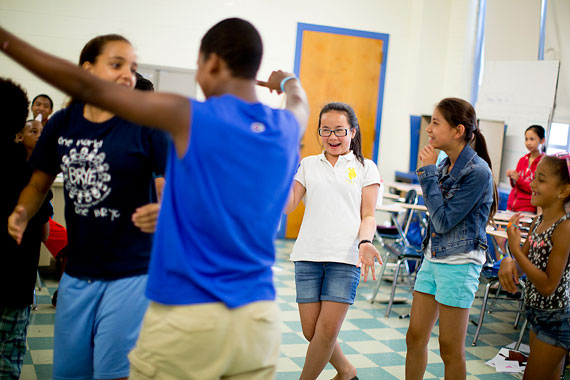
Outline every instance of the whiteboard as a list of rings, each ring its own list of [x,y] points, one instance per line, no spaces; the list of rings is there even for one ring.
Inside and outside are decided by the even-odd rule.
[[[156,91],[174,93],[194,98],[196,97],[196,91],[197,87],[195,79],[195,70],[167,67],[139,64],[137,71],[144,77],[152,82]]]
[[[504,121],[507,126],[502,158],[500,178],[501,182],[507,182],[506,170],[515,168],[519,158],[528,153],[524,144],[524,132],[528,126],[535,124],[541,125],[548,131],[549,124],[552,113],[556,91],[559,68],[559,61],[489,61],[485,63],[483,82],[480,88],[478,101],[475,106],[478,118],[484,119]]]

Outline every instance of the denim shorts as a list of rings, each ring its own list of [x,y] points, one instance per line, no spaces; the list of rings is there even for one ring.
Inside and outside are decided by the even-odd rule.
[[[296,303],[311,303],[323,301],[330,301],[342,303],[353,304],[360,278],[360,268],[349,264],[329,262],[320,262],[298,261],[295,263]]]
[[[423,293],[434,295],[437,302],[444,305],[461,308],[469,309],[473,303],[479,283],[479,276],[483,265],[471,264],[457,264],[435,263],[425,259],[422,263],[421,267],[417,275],[414,290]]]
[[[550,345],[564,348],[566,350],[570,350],[570,307],[563,309],[537,309],[527,306],[526,309],[526,316],[537,339]]]

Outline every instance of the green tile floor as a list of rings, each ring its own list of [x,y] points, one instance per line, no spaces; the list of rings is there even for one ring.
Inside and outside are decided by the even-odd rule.
[[[403,379],[406,349],[405,335],[410,320],[397,318],[410,312],[411,295],[408,287],[401,287],[396,296],[400,298],[406,298],[408,302],[394,305],[389,319],[385,319],[386,304],[378,303],[371,304],[368,300],[373,290],[374,282],[370,280],[366,283],[361,282],[358,289],[356,302],[350,309],[339,336],[341,347],[349,359],[358,369],[358,375],[361,380]],[[308,343],[303,339],[295,298],[294,273],[293,264],[287,260],[294,242],[280,239],[276,244],[277,248],[277,261],[275,271],[275,279],[282,322],[282,343],[276,380],[289,380],[298,379],[304,362],[304,358]],[[467,378],[471,380],[512,379],[521,378],[510,374],[495,373],[495,369],[483,364],[496,355],[499,348],[513,341],[518,337],[519,331],[513,328],[514,313],[497,313],[487,315],[476,347],[471,346],[475,326],[470,324],[465,344],[466,348]],[[54,318],[55,309],[51,308],[50,294],[57,288],[57,282],[48,280],[43,290],[38,293],[39,309],[33,312],[28,332],[28,346],[21,378],[27,380],[38,380],[51,379]],[[438,348],[438,326],[436,325],[429,343],[428,364],[424,379],[434,379],[443,378],[444,370]],[[336,372],[329,364],[318,379],[331,379]],[[391,286],[391,282],[384,282],[377,299],[385,298]],[[471,319],[477,319],[481,302],[477,299],[471,310]],[[503,302],[500,306],[507,304],[512,308],[516,305],[512,302]],[[567,370],[565,379],[570,379],[570,374]]]

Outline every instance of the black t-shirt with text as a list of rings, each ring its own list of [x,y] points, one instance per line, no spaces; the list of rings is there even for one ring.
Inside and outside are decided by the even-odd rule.
[[[65,272],[74,277],[98,279],[116,279],[147,273],[153,235],[141,232],[133,223],[131,217],[135,209],[150,202],[150,188],[154,185],[153,174],[164,174],[168,141],[164,133],[131,123],[116,116],[102,123],[93,123],[83,117],[84,104],[73,103],[66,108],[54,114],[49,120],[30,159],[31,166],[51,175],[63,174],[65,203],[65,213],[68,235],[68,260]]]

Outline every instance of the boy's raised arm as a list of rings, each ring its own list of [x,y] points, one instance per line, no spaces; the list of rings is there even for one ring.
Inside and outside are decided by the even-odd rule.
[[[107,110],[127,120],[143,125],[167,131],[176,138],[178,135],[187,136],[189,132],[190,118],[190,103],[188,99],[180,95],[137,91],[100,79],[77,66],[37,49],[4,29],[0,27],[0,48],[7,55],[47,82],[53,85],[74,98],[84,102]]]
[[[285,108],[292,112],[295,116],[300,125],[300,136],[302,136],[306,129],[309,116],[309,108],[307,96],[299,80],[292,74],[280,70],[272,72],[267,82],[258,81],[258,84],[267,87],[271,90],[275,90],[280,94],[284,91],[287,95]]]

